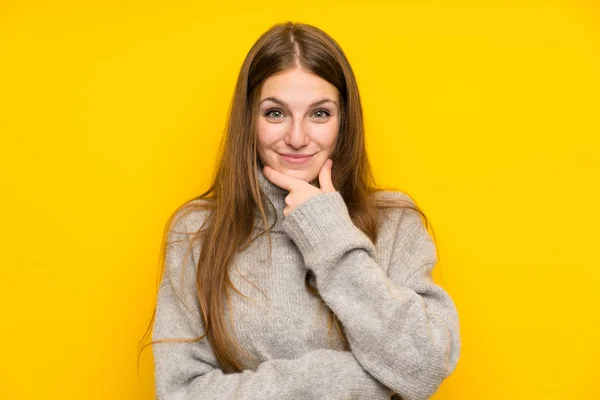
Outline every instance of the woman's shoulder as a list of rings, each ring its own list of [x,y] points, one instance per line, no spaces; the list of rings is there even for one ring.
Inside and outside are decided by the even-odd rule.
[[[417,224],[423,223],[423,219],[421,213],[421,209],[414,197],[403,191],[392,189],[380,189],[373,193],[373,197],[379,213],[381,223],[390,222],[392,226],[398,227],[398,225],[405,227],[410,226],[414,227]]]
[[[379,219],[379,223],[380,229],[392,232],[397,236],[397,242],[416,248],[418,246],[422,249],[429,249],[428,251],[436,257],[435,242],[429,232],[429,222],[422,209],[418,204],[414,197],[405,192],[394,190],[382,190],[374,194],[378,204],[379,215],[384,217]]]
[[[176,208],[170,220],[169,229],[170,233],[179,234],[194,234],[203,227],[203,226],[211,212],[214,203],[209,199],[195,198],[185,202]]]
[[[417,212],[413,209],[418,208],[415,199],[407,193],[399,190],[391,189],[378,189],[373,192],[372,197],[379,212],[389,216],[395,216],[399,218],[407,211],[410,212]]]
[[[382,189],[376,189],[373,194],[373,198],[378,202],[384,202],[389,200],[394,201],[400,200],[404,205],[404,203],[409,204],[415,204],[414,200],[409,194],[399,190],[393,189],[386,189],[380,188]]]

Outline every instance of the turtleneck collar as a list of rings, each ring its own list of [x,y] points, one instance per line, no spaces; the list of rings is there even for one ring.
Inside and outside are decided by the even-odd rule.
[[[282,231],[282,224],[286,217],[283,212],[284,208],[286,207],[285,198],[289,193],[289,191],[276,185],[267,179],[263,172],[263,168],[262,163],[259,163],[257,172],[260,189],[275,208],[276,220],[275,224],[271,229],[271,231]],[[268,221],[269,226],[271,226],[275,220],[272,208],[266,201],[264,205]],[[256,208],[255,213],[255,225],[262,229],[262,220],[260,216],[260,212]],[[312,185],[319,187],[317,183],[319,180],[315,180]]]

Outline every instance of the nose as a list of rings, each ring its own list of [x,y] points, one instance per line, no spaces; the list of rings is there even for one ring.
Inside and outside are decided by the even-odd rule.
[[[294,122],[287,134],[285,135],[284,142],[291,147],[296,148],[300,148],[305,146],[309,143],[310,139],[304,130],[302,124],[302,120],[297,120],[299,121]]]

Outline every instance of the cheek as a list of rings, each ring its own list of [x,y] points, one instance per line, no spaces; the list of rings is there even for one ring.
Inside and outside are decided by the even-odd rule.
[[[279,140],[285,135],[285,131],[284,124],[273,124],[265,121],[261,119],[259,119],[257,126],[258,131],[257,136],[258,142],[261,147],[268,147],[275,143]]]
[[[335,145],[337,138],[339,129],[339,125],[331,123],[332,124],[323,124],[315,127],[312,132],[313,132],[312,136],[315,141],[319,144],[321,148],[331,148]]]

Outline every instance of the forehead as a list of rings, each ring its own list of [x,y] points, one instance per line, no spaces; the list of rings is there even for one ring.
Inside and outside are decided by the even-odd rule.
[[[337,101],[337,89],[332,84],[318,76],[302,69],[295,68],[290,70],[282,71],[267,78],[263,84],[261,91],[261,99],[271,96],[280,98],[282,100],[291,102],[295,100],[305,100],[310,103],[318,97],[323,97],[327,96]]]

